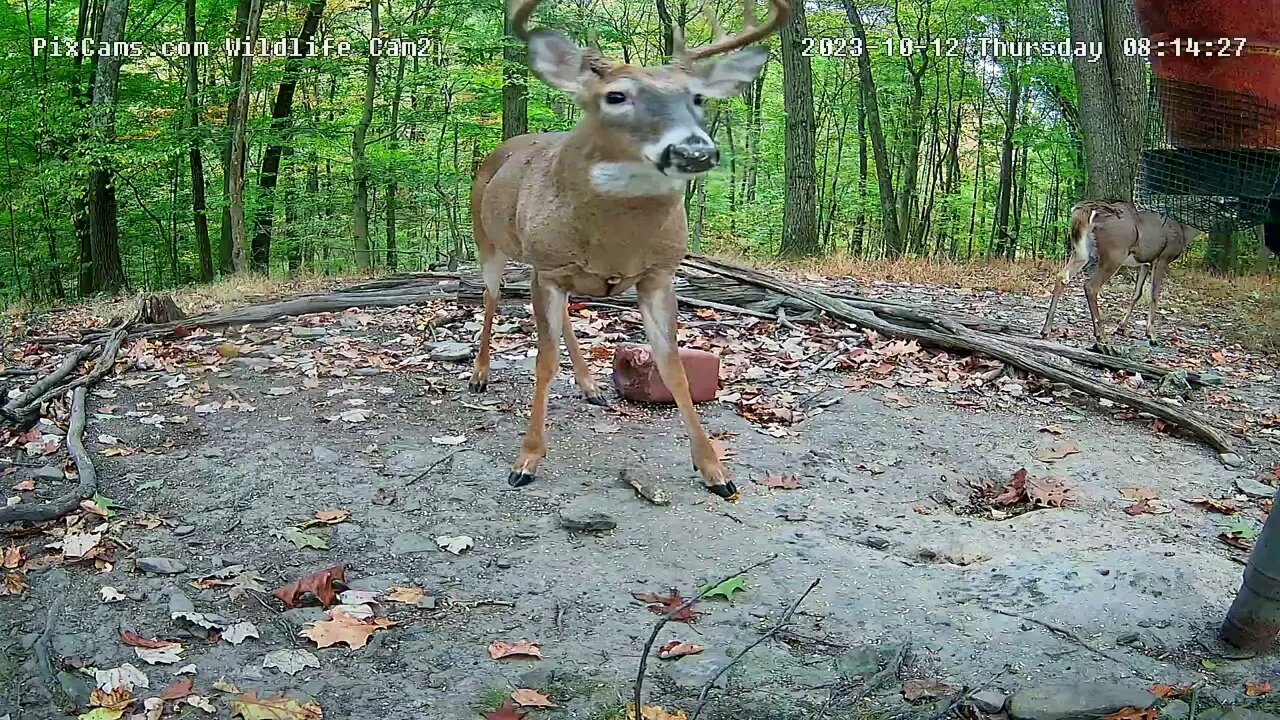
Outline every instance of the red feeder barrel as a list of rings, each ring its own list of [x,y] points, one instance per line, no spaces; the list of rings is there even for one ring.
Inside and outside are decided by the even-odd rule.
[[[1240,96],[1240,100],[1263,107],[1280,108],[1280,3],[1276,0],[1136,0],[1135,4],[1142,31],[1153,42],[1150,57],[1155,75],[1162,80],[1204,86],[1223,93]],[[1215,122],[1213,108],[1200,107],[1194,112],[1166,107],[1166,118],[1175,140],[1211,137],[1207,124]],[[1233,140],[1231,147],[1257,149],[1274,146],[1274,139],[1280,131],[1280,120],[1272,111],[1260,126],[1239,133]],[[1158,42],[1171,43],[1176,40],[1196,40],[1202,43],[1202,52],[1197,55],[1187,53],[1185,46],[1180,54],[1175,54],[1170,43],[1161,54]],[[1219,56],[1218,38],[1247,38],[1243,52],[1236,56],[1234,43],[1230,52]],[[1188,144],[1205,146],[1202,141]]]

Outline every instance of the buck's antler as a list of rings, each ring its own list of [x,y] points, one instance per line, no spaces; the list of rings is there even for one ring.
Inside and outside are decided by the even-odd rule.
[[[521,40],[527,43],[530,36],[528,23],[540,0],[516,0],[508,4],[509,15],[511,19],[512,33]],[[585,61],[597,74],[603,74],[612,69],[613,65],[595,46],[594,36],[588,40],[590,46],[586,48]]]
[[[682,64],[735,50],[752,44],[766,37],[776,31],[785,23],[789,8],[785,0],[769,0],[770,11],[763,25],[757,25],[755,10],[755,0],[743,0],[743,31],[734,35],[727,35],[711,6],[713,0],[704,0],[702,9],[713,31],[713,39],[711,43],[691,50],[686,48],[682,31],[677,27],[673,29],[673,55],[677,63]]]

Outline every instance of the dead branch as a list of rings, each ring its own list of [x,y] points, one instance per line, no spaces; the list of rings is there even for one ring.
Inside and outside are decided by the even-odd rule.
[[[775,553],[722,579],[715,583],[708,585],[696,595],[679,607],[661,616],[655,623],[642,651],[633,694],[635,712],[637,717],[641,716],[642,700],[642,687],[648,660],[657,637],[665,625],[680,613],[693,606],[715,588],[730,580],[771,562],[780,556]]]
[[[1012,670],[1012,665],[1006,663],[1000,670],[981,683],[953,696],[949,702],[940,710],[930,716],[927,720],[941,720],[952,713],[958,706],[986,688]]]
[[[820,583],[820,578],[816,578],[783,614],[771,629],[736,655],[711,678],[704,685],[699,696],[699,702],[694,711],[690,720],[697,720],[704,708],[709,698],[709,694],[716,681],[754,648],[775,635],[790,619],[803,601]]]
[[[907,641],[899,645],[897,651],[894,656],[887,664],[868,680],[864,684],[860,691],[850,699],[842,701],[839,686],[832,690],[824,704],[810,717],[815,718],[825,717],[826,713],[838,703],[842,708],[855,705],[876,691],[887,683],[897,680],[910,650],[911,643]]]
[[[1099,382],[1075,370],[1051,364],[1045,356],[1032,348],[1016,346],[998,337],[975,331],[944,318],[938,318],[938,329],[919,329],[904,327],[868,311],[852,307],[843,301],[786,282],[761,272],[706,258],[686,258],[685,263],[705,271],[739,279],[803,301],[835,318],[899,339],[916,340],[930,346],[986,356],[1094,396],[1110,400],[1163,419],[1189,431],[1219,451],[1221,460],[1232,467],[1242,462],[1225,434],[1207,421],[1124,387]]]
[[[982,604],[983,608],[995,613],[1022,620],[1038,625],[1075,643],[1095,654],[1122,665],[1130,666],[1125,660],[1109,653],[1095,646],[1083,638],[1079,634],[1067,627],[1012,611]]]
[[[97,490],[97,479],[95,467],[83,443],[86,421],[86,387],[82,385],[74,389],[70,418],[66,440],[68,452],[75,465],[78,477],[78,485],[74,491],[52,502],[38,505],[26,505],[20,504],[0,509],[0,525],[18,522],[43,522],[59,518],[77,509],[81,501],[93,497]]]
[[[82,361],[94,352],[96,346],[91,343],[80,346],[68,354],[59,365],[47,376],[39,380],[17,397],[0,407],[0,415],[12,422],[21,423],[29,418],[29,407],[39,398],[62,382]]]
[[[71,390],[89,386],[97,382],[112,369],[125,338],[138,316],[126,321],[116,328],[100,343],[82,346],[68,355],[54,372],[39,381],[17,398],[0,409],[0,416],[24,426],[38,416],[42,404],[54,397]],[[86,347],[93,349],[101,347],[101,352],[94,361],[94,367],[90,372],[66,382],[63,381],[87,354],[83,352]]]

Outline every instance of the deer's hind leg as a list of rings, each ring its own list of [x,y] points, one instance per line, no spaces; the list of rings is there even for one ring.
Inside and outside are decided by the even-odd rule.
[[[568,354],[571,361],[576,383],[582,391],[588,403],[602,407],[609,407],[609,402],[591,373],[576,337],[566,302],[563,313],[563,334]]]
[[[1131,315],[1139,299],[1141,298],[1146,281],[1151,271],[1151,266],[1148,264],[1141,264],[1138,268],[1135,290],[1130,303],[1125,313],[1114,331],[1116,335],[1124,335]]]
[[[1162,258],[1155,261],[1152,266],[1151,276],[1150,303],[1146,333],[1149,343],[1153,345],[1158,344],[1155,328],[1157,319],[1159,298],[1167,268],[1168,262]]]
[[[1051,332],[1053,320],[1056,313],[1058,303],[1072,277],[1083,269],[1087,262],[1087,257],[1082,257],[1077,253],[1073,253],[1060,275],[1055,280],[1049,306],[1041,332],[1042,338],[1048,338]]]
[[[507,258],[494,247],[486,242],[482,242],[477,231],[477,247],[483,281],[485,286],[484,297],[484,317],[478,349],[469,386],[470,392],[484,392],[487,388],[490,375],[490,342],[493,323],[501,293],[502,275]]]

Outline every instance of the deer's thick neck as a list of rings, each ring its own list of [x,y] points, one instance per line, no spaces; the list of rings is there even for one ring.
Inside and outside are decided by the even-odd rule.
[[[663,174],[652,162],[621,152],[622,141],[599,128],[583,124],[570,133],[561,147],[553,169],[555,182],[564,189],[573,192],[573,196],[588,204],[601,203],[666,206],[679,204],[687,181],[681,177]]]

